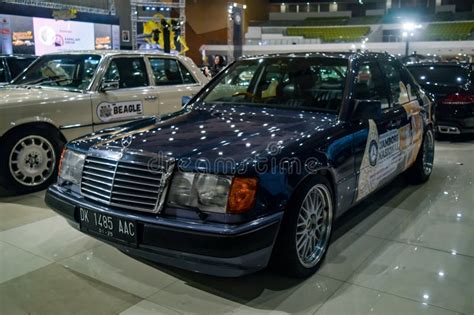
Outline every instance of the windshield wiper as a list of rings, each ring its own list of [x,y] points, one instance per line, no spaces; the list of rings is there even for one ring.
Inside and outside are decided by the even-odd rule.
[[[55,83],[71,80],[63,75],[58,75],[54,76],[45,77],[32,81],[23,83],[26,85],[36,85],[42,83],[50,83],[48,82]]]

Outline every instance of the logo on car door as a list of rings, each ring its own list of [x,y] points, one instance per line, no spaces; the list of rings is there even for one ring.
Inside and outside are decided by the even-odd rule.
[[[125,118],[131,118],[143,115],[144,112],[143,107],[143,103],[140,101],[126,101],[124,102],[113,102],[115,103],[107,102],[103,102],[98,105],[96,113],[98,117],[101,121],[106,122],[116,120],[121,120]]]

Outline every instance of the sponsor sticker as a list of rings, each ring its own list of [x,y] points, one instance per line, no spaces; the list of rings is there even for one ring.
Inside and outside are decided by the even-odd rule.
[[[108,102],[104,102],[100,103],[97,107],[97,115],[100,120],[104,122],[123,119],[124,118],[129,118],[143,115],[143,103],[140,101],[127,101],[123,102],[113,102],[115,103]]]

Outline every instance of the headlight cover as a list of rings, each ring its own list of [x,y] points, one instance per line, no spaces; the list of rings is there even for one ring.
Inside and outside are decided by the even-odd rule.
[[[226,176],[200,173],[178,172],[174,175],[170,188],[168,198],[168,206],[187,207],[199,208],[201,211],[205,211],[221,213],[226,213],[227,203],[230,189],[232,182],[232,176]]]
[[[86,155],[66,149],[65,148],[62,154],[60,163],[59,167],[58,180],[58,184],[61,185],[68,182],[79,186],[81,183],[82,172],[86,156]]]

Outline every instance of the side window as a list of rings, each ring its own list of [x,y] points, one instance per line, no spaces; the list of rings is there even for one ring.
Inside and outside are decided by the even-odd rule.
[[[113,58],[109,65],[108,69],[104,76],[103,80],[110,81],[119,81],[119,88],[129,88],[140,87],[149,85],[145,64],[143,58]]]
[[[354,98],[358,100],[373,100],[380,101],[382,105],[382,108],[388,108],[389,106],[388,98],[386,94],[385,87],[383,83],[384,79],[380,70],[378,66],[375,62],[365,62],[360,65],[359,70],[356,77],[356,81],[354,93]]]
[[[6,82],[6,71],[5,71],[2,59],[0,59],[0,82]]]
[[[20,74],[23,70],[29,66],[34,59],[28,58],[7,58],[6,60],[9,67],[10,73],[12,78],[14,78]]]
[[[400,105],[405,103],[409,101],[407,95],[406,87],[402,80],[400,72],[398,67],[394,61],[381,61],[380,64],[383,71],[389,84],[391,96],[392,106]]]
[[[196,81],[188,69],[180,62],[178,62],[181,73],[183,79],[183,83],[186,84],[192,84],[196,83]]]
[[[172,85],[176,85],[183,84],[183,80],[181,74],[177,61],[172,59],[158,58],[151,58],[149,59],[155,80],[155,85],[160,86]]]

